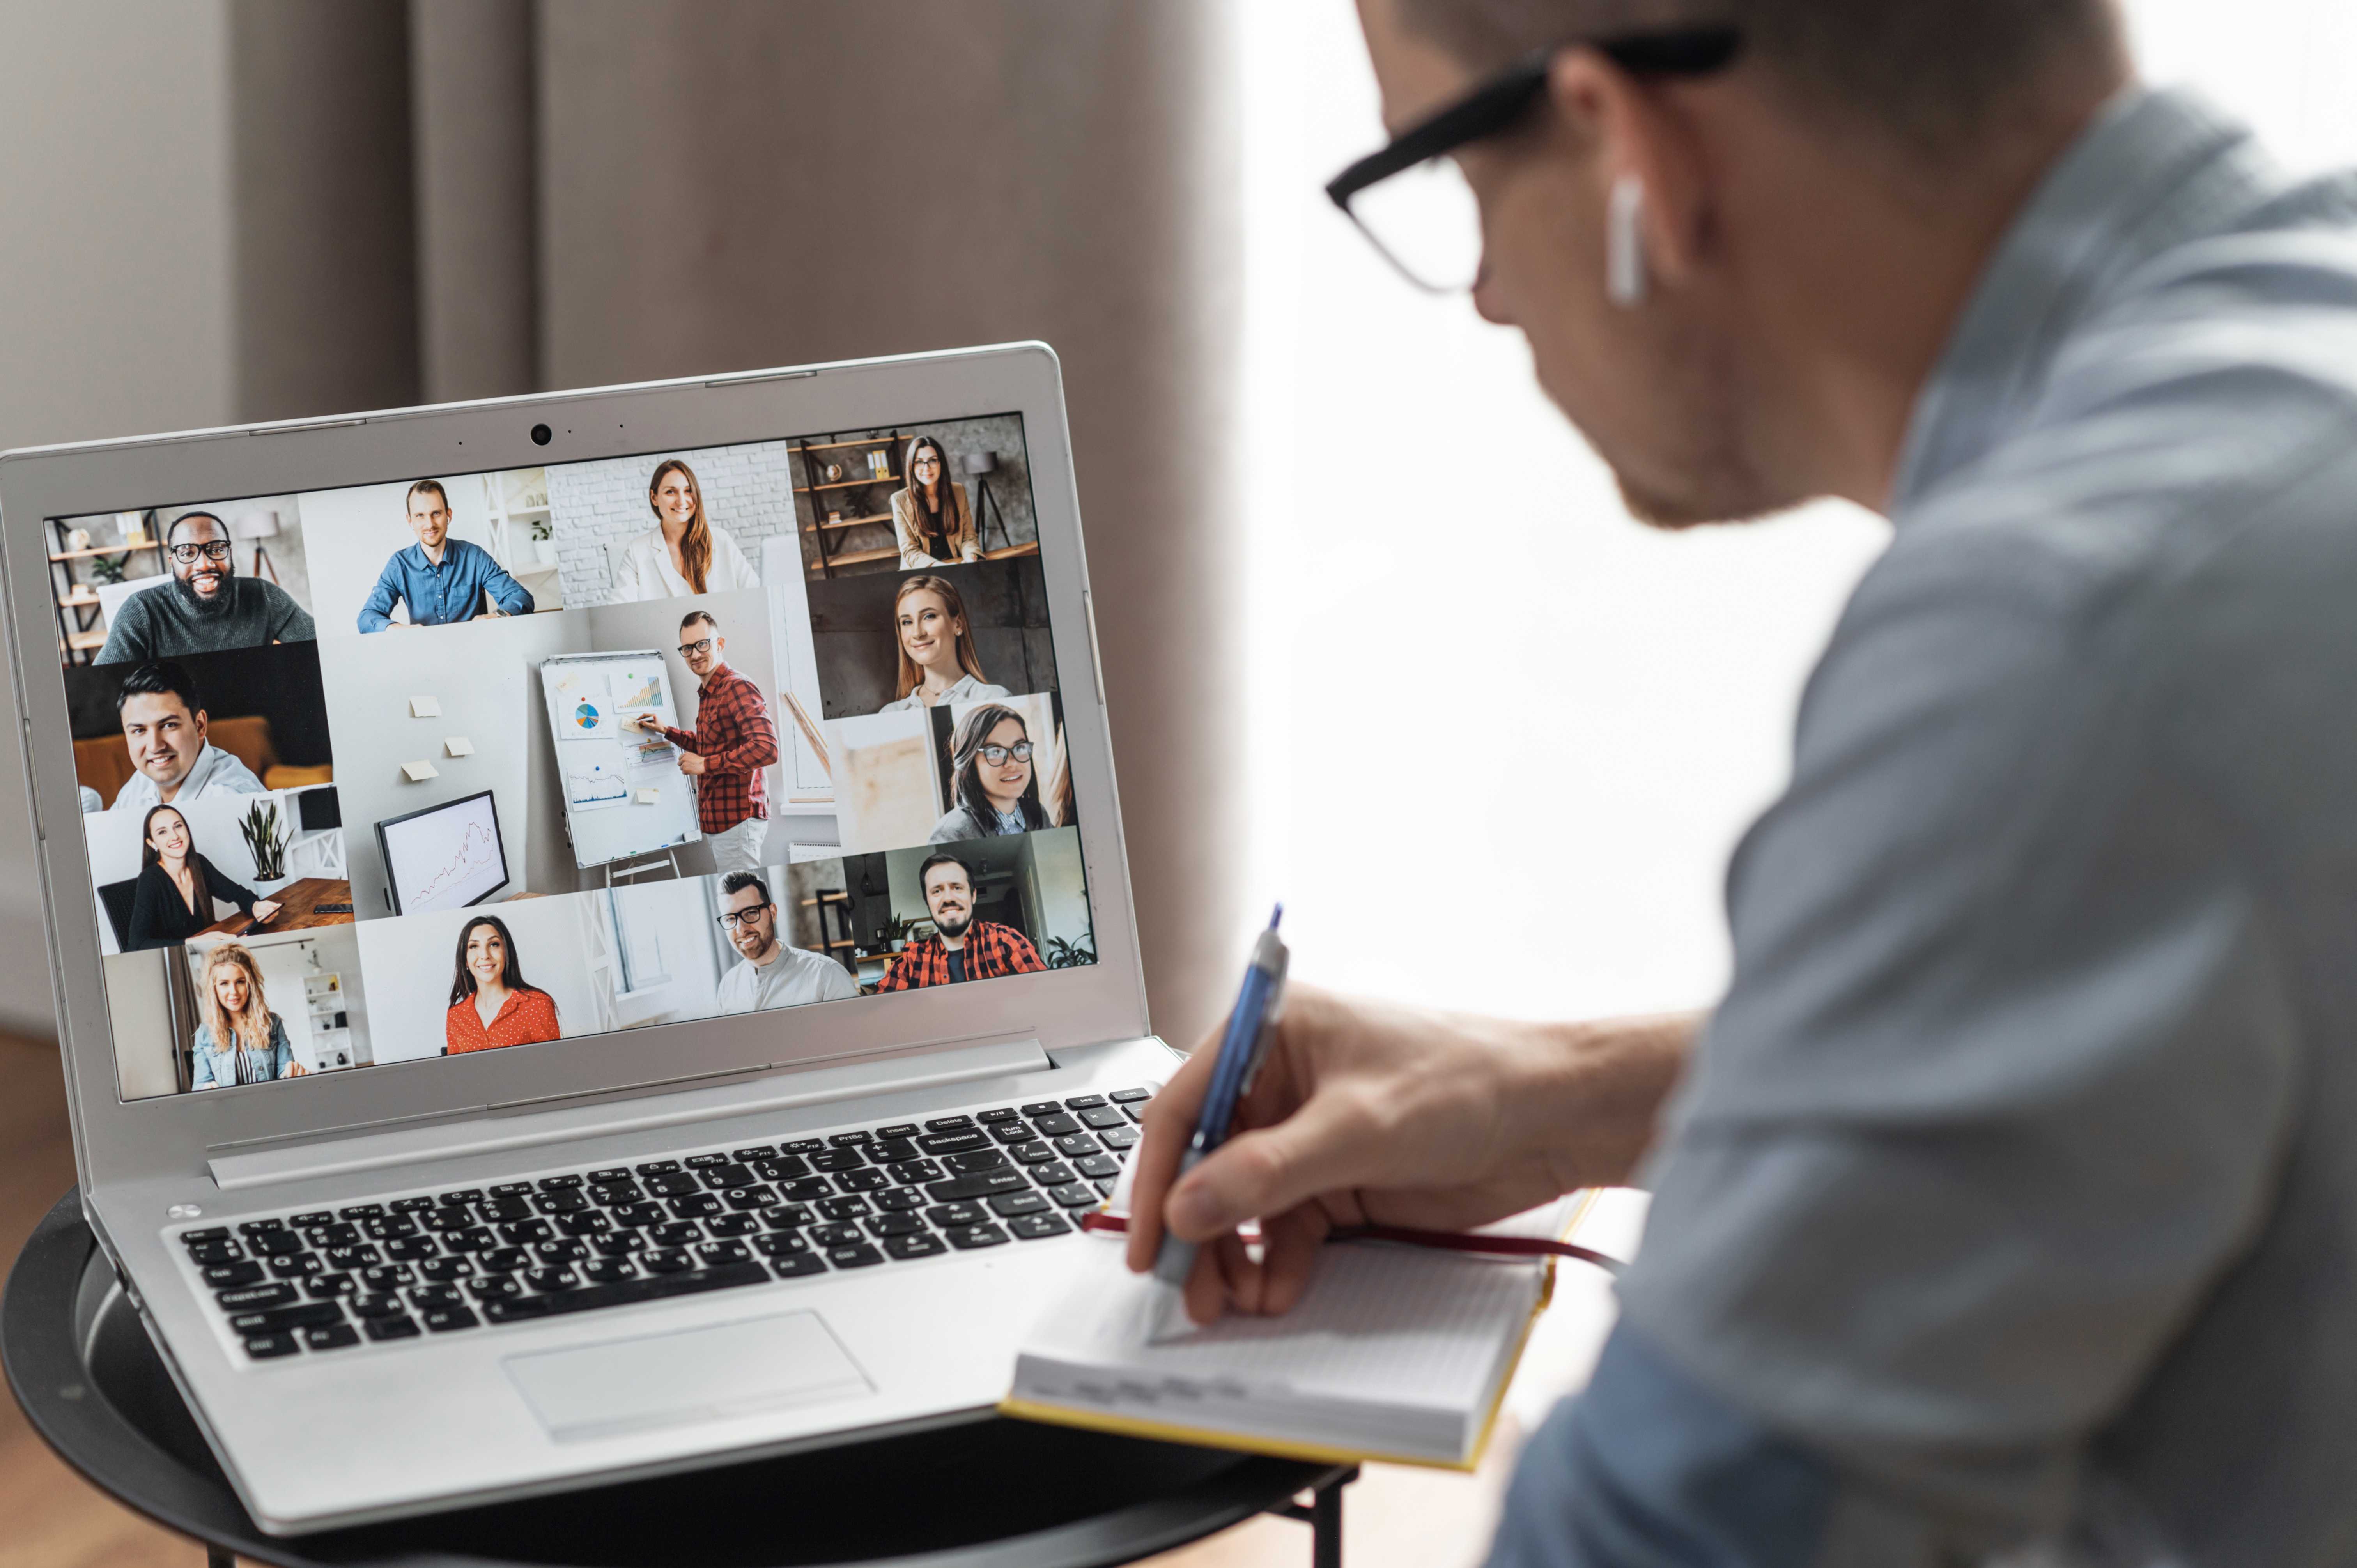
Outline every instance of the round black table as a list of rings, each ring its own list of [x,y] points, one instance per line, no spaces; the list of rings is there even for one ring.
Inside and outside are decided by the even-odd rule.
[[[0,1305],[0,1353],[11,1389],[43,1439],[90,1481],[133,1509],[205,1544],[217,1568],[235,1555],[290,1568],[490,1568],[495,1564],[603,1568],[813,1568],[822,1564],[946,1568],[1098,1568],[1166,1552],[1270,1510],[1312,1523],[1316,1568],[1340,1568],[1341,1490],[1357,1470],[995,1421],[529,1500],[284,1539],[263,1534],[229,1487],[69,1193],[46,1217],[17,1259]]]

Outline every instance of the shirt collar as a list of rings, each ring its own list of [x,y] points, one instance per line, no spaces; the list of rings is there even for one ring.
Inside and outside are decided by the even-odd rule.
[[[709,690],[716,684],[734,676],[734,671],[723,661],[716,661],[709,672],[699,681],[699,690]]]
[[[1899,520],[1950,475],[1985,456],[2031,415],[2041,387],[2066,339],[2105,305],[2109,293],[2140,264],[2201,233],[2218,231],[2279,189],[2282,182],[2245,130],[2188,91],[2133,89],[2115,100],[2049,173],[2000,243],[1918,400],[1894,483],[1890,511]]]

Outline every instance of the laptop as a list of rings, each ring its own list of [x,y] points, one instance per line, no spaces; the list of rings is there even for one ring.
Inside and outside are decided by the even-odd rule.
[[[984,1417],[1006,1391],[1018,1337],[1076,1259],[1079,1218],[1107,1198],[1137,1137],[1138,1111],[1178,1058],[1149,1033],[1058,361],[1039,343],[12,452],[0,458],[7,623],[84,1213],[240,1498],[264,1530],[292,1534]]]

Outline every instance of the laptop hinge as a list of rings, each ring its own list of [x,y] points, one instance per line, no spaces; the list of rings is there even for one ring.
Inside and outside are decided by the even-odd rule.
[[[536,1113],[404,1128],[292,1146],[214,1155],[209,1161],[210,1175],[222,1191],[317,1178],[426,1161],[436,1161],[980,1079],[1051,1069],[1053,1065],[1038,1038],[1001,1039],[952,1048],[923,1048],[894,1056],[793,1071],[635,1101],[572,1106]]]

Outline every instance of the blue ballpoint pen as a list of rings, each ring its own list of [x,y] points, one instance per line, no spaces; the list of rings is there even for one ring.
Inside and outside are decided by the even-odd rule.
[[[1249,1091],[1280,1018],[1289,953],[1277,932],[1284,908],[1280,904],[1255,944],[1236,1003],[1231,1012],[1192,1139],[1184,1155],[1175,1184],[1228,1139],[1238,1103]],[[1182,1292],[1198,1251],[1196,1244],[1177,1239],[1165,1230],[1151,1271],[1165,1291],[1148,1342],[1157,1343],[1185,1328]]]

